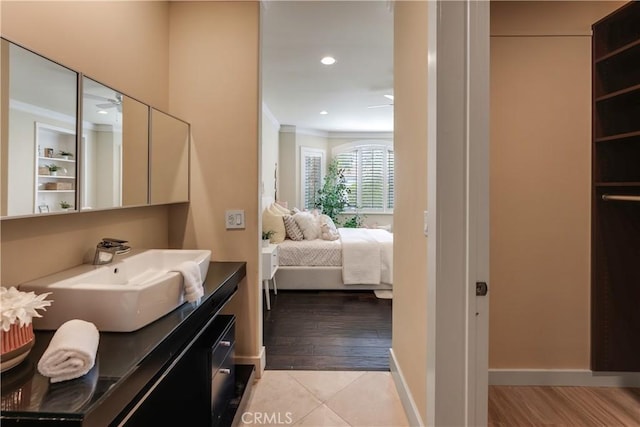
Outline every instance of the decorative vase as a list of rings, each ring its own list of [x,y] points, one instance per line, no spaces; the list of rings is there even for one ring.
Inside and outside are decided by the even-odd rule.
[[[57,176],[57,171],[51,171],[50,174],[52,176]]]
[[[262,242],[262,247],[265,248],[269,246],[270,240],[268,239],[263,239]]]
[[[19,324],[13,324],[8,331],[1,331],[0,367],[0,373],[17,365],[26,358],[34,344],[34,339],[33,326],[31,323],[20,328]]]

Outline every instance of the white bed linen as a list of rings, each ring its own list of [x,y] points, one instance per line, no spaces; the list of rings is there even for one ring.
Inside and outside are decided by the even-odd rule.
[[[342,265],[342,252],[340,240],[328,241],[320,239],[314,240],[306,240],[298,241],[286,240],[278,245],[278,257],[280,266],[336,266],[338,267]]]
[[[343,268],[342,272],[344,284],[378,284],[382,283],[391,284],[393,276],[393,234],[381,229],[349,228],[340,228],[339,230],[342,247]]]

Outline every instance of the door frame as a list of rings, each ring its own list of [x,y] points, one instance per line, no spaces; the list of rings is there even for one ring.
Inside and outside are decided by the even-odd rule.
[[[429,229],[428,249],[427,346],[427,426],[481,426],[487,424],[488,389],[488,296],[476,297],[476,282],[488,282],[489,274],[489,2],[468,0],[458,1],[429,1],[428,167],[429,171],[428,193]]]

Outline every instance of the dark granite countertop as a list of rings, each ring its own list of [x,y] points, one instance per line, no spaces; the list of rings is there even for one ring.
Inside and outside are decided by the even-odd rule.
[[[205,282],[205,294],[198,305],[186,303],[159,319],[139,330],[127,333],[101,332],[95,365],[91,371],[81,378],[54,384],[37,372],[36,365],[55,331],[36,331],[34,348],[24,362],[1,374],[1,419],[5,422],[22,420],[21,426],[28,421],[46,424],[87,425],[105,426],[111,424],[134,406],[136,401],[146,392],[181,350],[189,344],[207,322],[211,320],[236,291],[239,283],[246,274],[246,264],[242,262],[211,262]]]

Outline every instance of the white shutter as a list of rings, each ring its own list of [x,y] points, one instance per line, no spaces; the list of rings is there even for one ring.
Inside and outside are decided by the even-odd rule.
[[[347,186],[350,190],[349,199],[349,209],[361,209],[365,212],[392,212],[394,207],[395,189],[395,180],[394,175],[395,171],[394,154],[393,149],[385,144],[367,144],[353,145],[348,148],[334,151],[334,158],[338,160],[338,165],[343,171]]]
[[[317,197],[317,193],[321,188],[323,183],[324,157],[324,152],[320,150],[305,147],[301,147],[301,208],[306,209],[314,209]]]
[[[365,210],[383,210],[385,202],[385,154],[385,150],[377,148],[372,148],[369,147],[361,149],[361,166],[362,170],[361,174],[360,207]]]
[[[388,150],[387,153],[388,158],[387,165],[387,204],[386,208],[390,210],[394,209],[395,191],[395,172],[394,153],[392,150]]]

